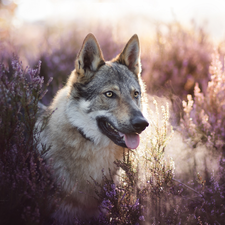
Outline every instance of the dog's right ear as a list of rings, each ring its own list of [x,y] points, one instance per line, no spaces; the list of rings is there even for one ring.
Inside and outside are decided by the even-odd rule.
[[[77,56],[75,63],[75,67],[78,77],[82,77],[98,70],[101,66],[105,64],[105,62],[99,45],[94,35],[90,33],[91,34],[88,34],[84,40],[82,47],[80,51]]]

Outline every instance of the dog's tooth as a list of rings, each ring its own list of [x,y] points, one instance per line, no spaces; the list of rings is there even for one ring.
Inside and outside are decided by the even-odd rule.
[[[107,125],[116,132],[118,133],[118,130],[111,125],[111,124],[107,122]]]
[[[114,131],[117,132],[119,132],[115,129],[114,127]]]

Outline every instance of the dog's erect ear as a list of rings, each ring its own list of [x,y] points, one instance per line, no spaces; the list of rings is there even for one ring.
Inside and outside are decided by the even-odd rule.
[[[91,34],[88,34],[84,40],[82,47],[76,59],[75,64],[76,72],[79,73],[77,74],[82,76],[85,75],[87,73],[96,71],[101,66],[105,64],[103,56],[99,45],[94,35],[90,33]]]
[[[122,52],[116,57],[114,61],[125,65],[133,72],[137,75],[141,72],[140,53],[140,48],[138,36],[136,34],[134,35],[133,35],[126,45]]]

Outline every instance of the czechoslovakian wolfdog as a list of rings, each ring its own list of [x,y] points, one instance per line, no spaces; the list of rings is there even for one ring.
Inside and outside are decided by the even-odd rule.
[[[40,135],[41,144],[52,147],[43,155],[47,162],[51,159],[53,168],[53,173],[56,181],[62,184],[62,191],[65,195],[60,205],[59,209],[54,216],[59,221],[65,221],[67,225],[74,217],[79,216],[83,217],[96,215],[99,203],[96,199],[94,190],[87,182],[91,177],[101,184],[103,168],[105,175],[109,177],[109,168],[113,176],[118,171],[113,161],[122,160],[123,152],[128,149],[136,149],[140,141],[139,134],[148,126],[148,122],[143,116],[141,111],[143,103],[143,86],[140,74],[141,70],[139,41],[137,35],[132,36],[121,53],[115,58],[110,61],[105,61],[102,54],[99,44],[93,34],[88,34],[84,41],[81,49],[75,61],[75,69],[71,74],[64,88],[60,89],[51,104],[39,119],[36,125],[40,127],[42,117],[48,113],[54,111],[49,120],[45,128]]]

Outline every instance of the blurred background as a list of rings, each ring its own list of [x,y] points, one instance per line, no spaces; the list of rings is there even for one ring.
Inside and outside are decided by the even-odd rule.
[[[147,85],[147,91],[151,94],[168,97],[173,101],[177,99],[186,99],[186,94],[193,94],[194,84],[198,82],[203,93],[211,76],[208,71],[212,53],[216,48],[221,56],[221,61],[224,62],[225,18],[225,2],[220,0],[209,1],[209,0],[172,1],[162,0],[118,1],[102,0],[0,0],[0,60],[6,62],[13,54],[18,55],[24,66],[33,66],[42,60],[41,74],[47,82],[49,77],[54,77],[53,81],[43,102],[48,104],[57,90],[65,83],[67,76],[74,67],[74,60],[85,36],[91,32],[97,37],[107,61],[120,52],[125,44],[134,33],[138,34],[141,44],[143,70],[142,75]]]
[[[225,16],[224,12],[225,6],[225,2],[220,0],[213,1],[205,0],[191,0],[186,2],[177,0],[168,1],[164,0],[151,0],[129,1],[124,0],[120,1],[102,0],[85,0],[81,1],[77,0],[19,0],[15,1],[9,0],[2,0],[3,4],[8,5],[13,3],[17,5],[13,25],[18,26],[25,22],[35,22],[40,21],[54,24],[58,24],[70,22],[78,20],[78,21],[88,23],[96,23],[100,22],[106,24],[108,23],[115,26],[121,23],[121,20],[125,20],[123,25],[128,27],[127,32],[139,32],[142,34],[148,34],[149,30],[154,29],[149,26],[157,22],[172,22],[176,20],[187,26],[193,19],[197,23],[204,26],[214,39],[218,40],[225,35],[224,27],[225,23]],[[148,29],[145,29],[147,25]]]

